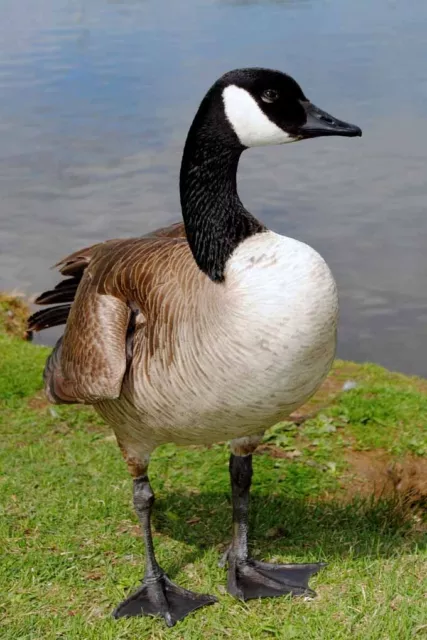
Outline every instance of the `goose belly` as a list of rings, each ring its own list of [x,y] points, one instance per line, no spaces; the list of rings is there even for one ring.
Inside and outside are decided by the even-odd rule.
[[[166,368],[159,353],[150,364],[149,377],[137,361],[125,384],[121,398],[113,403],[106,403],[101,412],[110,422],[119,423],[133,441],[141,440],[148,449],[165,442],[181,444],[206,444],[261,433],[302,404],[313,394],[328,373],[335,354],[338,304],[335,282],[324,260],[312,249],[295,241],[287,243],[280,242],[277,251],[247,247],[247,253],[236,257],[228,270],[221,302],[223,313],[212,314],[206,319],[203,329],[181,338],[172,364]]]

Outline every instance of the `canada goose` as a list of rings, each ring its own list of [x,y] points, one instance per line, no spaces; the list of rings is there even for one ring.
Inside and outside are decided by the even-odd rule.
[[[47,361],[44,373],[45,390],[51,403],[90,403],[112,427],[134,482],[134,506],[142,527],[146,553],[146,571],[141,587],[116,608],[113,616],[161,615],[170,627],[191,611],[216,601],[212,596],[192,593],[173,584],[155,559],[150,522],[154,497],[147,474],[150,453],[161,443],[206,444],[231,439],[230,471],[233,509],[233,535],[228,554],[228,592],[244,600],[266,596],[314,594],[308,587],[309,578],[321,568],[322,564],[269,564],[252,560],[248,554],[248,505],[252,471],[252,455],[265,430],[300,406],[316,391],[330,369],[335,354],[338,302],[335,282],[326,263],[310,246],[270,231],[245,209],[236,192],[236,174],[240,154],[249,147],[284,143],[321,136],[361,136],[360,128],[338,120],[311,104],[296,81],[282,72],[251,67],[227,72],[212,86],[201,103],[188,134],[181,164],[180,189],[183,222],[139,238],[110,240],[76,252],[57,264],[66,279],[37,299],[37,304],[60,304],[35,313],[28,322],[31,332],[66,323],[65,331]]]

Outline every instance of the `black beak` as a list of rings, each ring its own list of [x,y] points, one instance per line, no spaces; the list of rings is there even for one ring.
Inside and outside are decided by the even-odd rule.
[[[306,113],[306,123],[298,128],[298,136],[303,139],[324,136],[340,136],[353,137],[362,135],[362,131],[358,126],[341,121],[328,114],[317,107],[309,101],[300,101]]]

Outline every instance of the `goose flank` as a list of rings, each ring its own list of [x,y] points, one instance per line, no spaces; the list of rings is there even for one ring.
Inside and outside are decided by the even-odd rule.
[[[52,403],[89,403],[111,426],[133,479],[134,506],[141,524],[146,553],[145,575],[140,587],[116,608],[113,616],[160,615],[170,627],[195,609],[216,602],[213,596],[193,593],[174,584],[158,564],[154,552],[150,521],[154,498],[147,474],[151,452],[160,444],[171,442],[183,445],[231,441],[230,470],[233,510],[232,542],[227,553],[229,593],[243,600],[269,596],[314,594],[307,583],[323,564],[273,564],[253,560],[248,553],[248,509],[252,470],[252,455],[266,430],[306,401],[317,389],[330,369],[335,354],[338,302],[335,281],[324,259],[310,246],[271,231],[246,210],[237,193],[236,178],[240,154],[249,147],[285,143],[323,136],[361,136],[360,128],[337,119],[313,105],[293,78],[277,70],[250,68],[231,71],[216,81],[203,99],[190,128],[183,152],[179,185],[183,221],[139,238],[109,240],[73,253],[56,264],[64,278],[55,288],[40,295],[36,302],[45,307],[29,318],[29,332],[65,324],[64,333],[47,360],[43,377],[47,396]]]

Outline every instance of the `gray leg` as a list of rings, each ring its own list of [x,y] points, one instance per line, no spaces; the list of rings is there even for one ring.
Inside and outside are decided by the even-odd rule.
[[[232,491],[233,513],[233,536],[231,546],[227,555],[229,567],[227,588],[229,593],[243,600],[255,598],[279,596],[285,594],[291,594],[295,596],[316,594],[308,586],[309,578],[323,567],[323,563],[303,564],[274,564],[259,562],[248,557],[248,519],[249,497],[252,475],[252,455],[238,456],[231,454],[229,467]]]
[[[145,475],[134,479],[134,506],[140,522],[145,544],[146,556],[146,571],[141,587],[118,606],[112,614],[115,618],[145,615],[162,616],[168,626],[171,626],[194,610],[217,601],[214,596],[193,593],[174,584],[167,576],[156,560],[153,543],[151,527],[151,512],[154,501],[154,495],[147,476]]]

